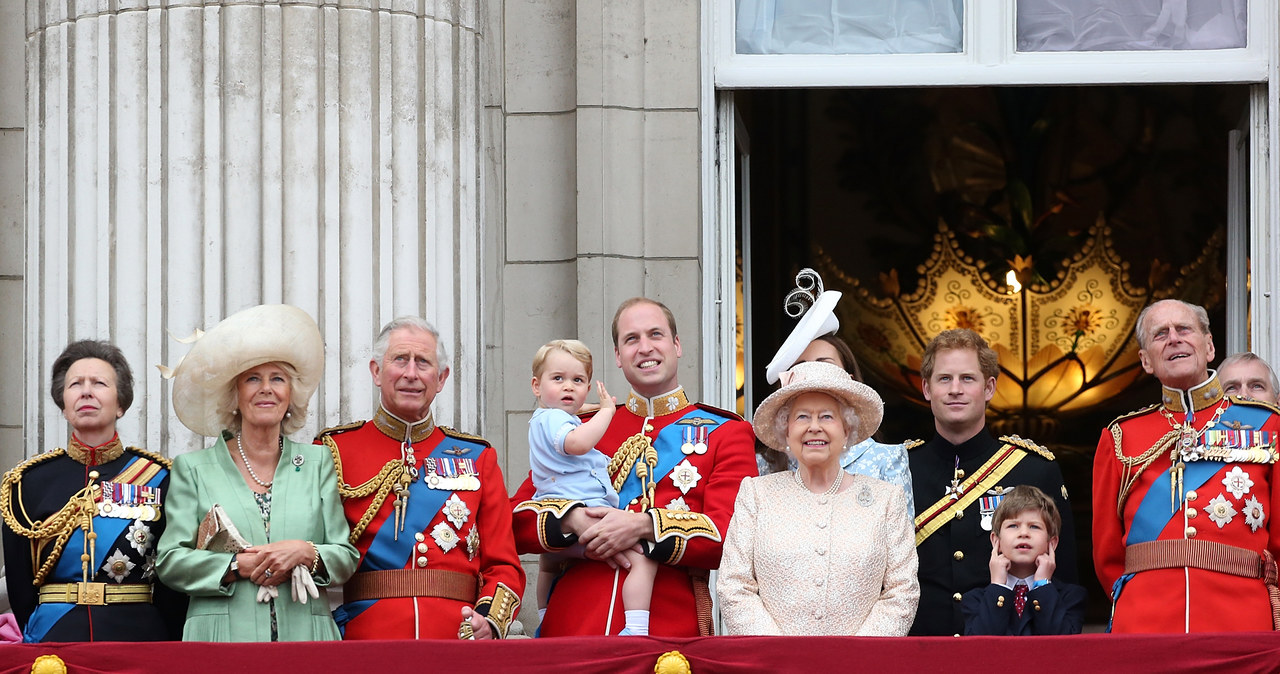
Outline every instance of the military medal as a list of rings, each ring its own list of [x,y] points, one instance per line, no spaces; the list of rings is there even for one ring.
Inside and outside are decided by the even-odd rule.
[[[1265,512],[1263,506],[1256,496],[1252,496],[1244,503],[1244,512],[1246,524],[1250,527],[1253,532],[1257,532],[1263,525],[1265,520]]]
[[[1000,502],[1004,497],[1003,488],[997,487],[980,498],[980,525],[983,530],[987,531],[991,531],[993,526],[993,516],[996,509]]]
[[[467,554],[469,562],[474,560],[477,555],[479,550],[480,538],[477,527],[473,524],[466,538]]]
[[[128,528],[127,538],[134,549],[141,555],[145,555],[149,552],[154,540],[154,536],[147,524],[140,521],[136,521]]]
[[[479,491],[480,483],[473,459],[438,457],[429,457],[424,462],[424,467],[426,471],[426,484],[433,489],[457,491]]]
[[[707,445],[708,429],[703,426],[685,426],[682,430],[683,442],[681,449],[682,453],[686,455],[698,454],[701,455],[706,453],[707,449]]]
[[[691,427],[682,428],[683,443],[681,446],[681,450],[684,455],[688,455],[693,454],[695,450],[693,441],[694,437],[695,429]]]
[[[1205,509],[1208,516],[1220,529],[1232,520],[1237,513],[1237,511],[1231,503],[1227,500],[1223,494],[1220,494],[1209,501]]]
[[[454,527],[460,530],[466,522],[471,513],[466,503],[455,494],[451,494],[450,498],[446,501],[442,509],[448,520],[452,523]]]
[[[686,494],[698,484],[702,477],[699,472],[696,466],[692,465],[687,458],[683,462],[673,467],[670,473],[671,479],[674,485],[680,490],[682,494]]]
[[[443,552],[447,553],[457,546],[460,540],[456,532],[445,522],[440,522],[431,530],[431,536]]]
[[[959,459],[957,455],[955,459],[955,466],[953,470],[953,477],[950,484],[944,493],[954,501],[959,499],[963,494],[963,490],[960,483],[963,473],[959,467]]]

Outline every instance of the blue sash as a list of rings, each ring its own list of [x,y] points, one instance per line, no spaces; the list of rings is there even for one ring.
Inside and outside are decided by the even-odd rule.
[[[404,515],[404,536],[397,536],[394,520],[386,521],[375,536],[357,571],[395,570],[405,568],[413,554],[417,542],[413,534],[424,530],[454,491],[429,488],[424,478],[409,484],[409,507]],[[345,625],[379,600],[369,599],[342,604],[332,613],[341,633],[345,634]],[[458,456],[458,452],[445,453],[453,448],[483,451],[485,444],[446,436],[426,459]],[[471,459],[480,458],[478,452]],[[420,464],[420,468],[425,474],[425,469]]]
[[[1181,509],[1170,508],[1172,502],[1170,472],[1166,470],[1161,473],[1149,488],[1138,507],[1125,539],[1125,546],[1156,540],[1161,532]],[[1263,408],[1232,404],[1219,419],[1218,426],[1260,428],[1268,419],[1271,413]],[[1183,491],[1200,489],[1211,478],[1225,467],[1224,461],[1201,461],[1188,462],[1183,472]],[[1116,579],[1112,589],[1112,620],[1116,605],[1126,584],[1133,578],[1135,574],[1125,574]],[[1111,632],[1111,620],[1106,631]]]
[[[1171,488],[1169,471],[1163,471],[1144,495],[1126,536],[1125,545],[1155,541],[1177,511],[1170,508],[1171,498]],[[1249,426],[1257,430],[1272,414],[1264,408],[1233,404],[1221,415],[1217,427]],[[1187,463],[1183,473],[1183,490],[1199,490],[1207,481],[1226,466],[1224,462],[1201,460]]]
[[[413,554],[416,541],[413,534],[424,530],[454,492],[450,490],[431,489],[424,478],[409,484],[409,505],[404,515],[404,531],[409,535],[397,537],[394,522],[385,522],[374,538],[360,566],[359,571],[391,570],[405,568]],[[455,449],[482,450],[485,445],[446,436],[427,458],[442,458],[457,456],[457,452],[446,454],[447,450]]]
[[[692,425],[684,422],[696,417],[712,422],[697,424],[707,429],[708,440],[711,433],[729,418],[711,412],[692,404],[688,411],[677,420],[662,428],[652,442],[658,456],[658,463],[652,474],[652,481],[656,483],[665,477],[672,469],[687,457],[681,450],[683,442],[683,428]],[[633,467],[619,491],[619,506],[625,509],[627,504],[641,495],[641,485]]]
[[[93,529],[97,536],[89,573],[91,580],[102,567],[108,551],[115,548],[115,542],[135,520],[103,517],[95,515],[93,519]],[[83,577],[80,557],[85,551],[83,531],[76,529],[67,541],[57,563],[47,578],[45,582],[80,582]],[[23,631],[23,640],[27,643],[40,642],[51,628],[77,605],[68,603],[37,604]],[[159,487],[169,471],[162,467],[151,480],[144,484],[149,487]],[[150,460],[135,456],[120,472],[124,472],[137,461]]]

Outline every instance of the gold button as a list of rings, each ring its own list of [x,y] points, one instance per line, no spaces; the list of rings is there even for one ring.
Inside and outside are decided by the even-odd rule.
[[[1196,528],[1192,526],[1186,527],[1186,538],[1193,538],[1196,536],[1197,532]]]
[[[955,469],[955,475],[956,479],[964,479],[965,475],[965,471],[962,469]]]
[[[421,542],[425,541],[425,536],[422,532],[419,532],[415,533],[415,540],[419,542]]]
[[[1197,509],[1191,508],[1187,508],[1186,514],[1188,518],[1193,519],[1197,517],[1198,513]]]
[[[418,557],[416,562],[418,567],[426,567],[428,562],[426,557]]]
[[[1036,611],[1041,611],[1041,607],[1038,601],[1039,600],[1033,600],[1033,604],[1035,612]]]
[[[1005,596],[1001,595],[997,597],[996,607],[1003,607],[1005,600]]]
[[[1197,500],[1198,496],[1197,492],[1195,490],[1191,490],[1186,492],[1186,500],[1189,502],[1193,502]]]
[[[651,424],[645,424],[644,429],[645,432],[651,432],[655,429],[654,428]]]
[[[416,545],[417,552],[425,554],[428,550],[428,546],[425,542],[421,542]]]
[[[962,598],[962,597],[961,593],[956,592],[958,593],[954,593],[952,597],[955,602],[960,602]]]
[[[963,519],[964,515],[964,512],[965,511],[961,510],[956,512],[955,517],[957,519]]]
[[[961,561],[964,559],[964,555],[963,551],[958,550],[954,552],[953,557],[956,561]]]

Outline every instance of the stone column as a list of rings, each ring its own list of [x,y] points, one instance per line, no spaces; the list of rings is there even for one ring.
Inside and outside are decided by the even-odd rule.
[[[27,44],[26,393],[27,453],[64,443],[67,430],[45,393],[51,360],[73,338],[106,338],[122,346],[135,371],[137,400],[122,424],[123,440],[172,454],[204,445],[175,418],[155,364],[174,364],[188,349],[168,336],[185,336],[247,305],[282,302],[299,305],[317,318],[326,342],[326,373],[301,437],[327,425],[370,416],[376,398],[367,368],[371,344],[381,324],[399,314],[416,313],[436,323],[454,361],[454,375],[435,407],[440,421],[472,430],[480,427],[481,258],[479,139],[479,0],[27,0]]]

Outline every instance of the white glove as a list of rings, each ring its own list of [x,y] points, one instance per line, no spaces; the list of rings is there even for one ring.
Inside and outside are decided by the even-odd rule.
[[[278,591],[277,586],[263,586],[259,585],[257,589],[257,593],[256,598],[259,603],[266,603],[278,597]]]
[[[292,574],[292,596],[294,601],[305,605],[308,600],[308,595],[312,598],[319,598],[319,593],[317,587],[311,574],[308,569],[301,565],[294,567]]]

